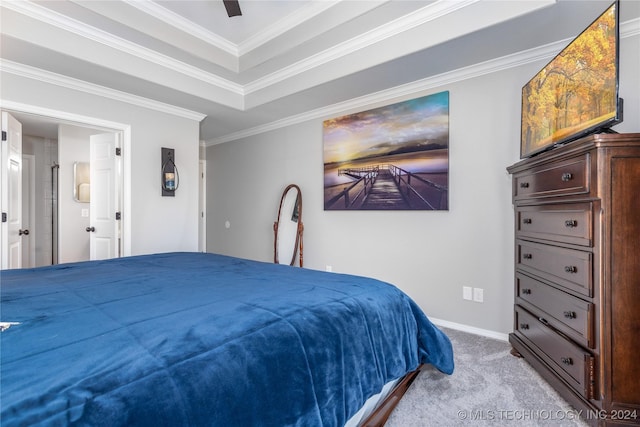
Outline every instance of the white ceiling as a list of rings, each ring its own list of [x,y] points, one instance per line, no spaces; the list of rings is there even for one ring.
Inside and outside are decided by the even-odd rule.
[[[604,10],[613,0],[526,0],[239,0],[243,16],[228,18],[221,0],[71,0],[0,0],[2,69],[7,72],[22,73],[55,80],[66,79],[89,89],[98,87],[126,93],[200,113],[206,117],[201,123],[201,139],[210,143],[224,142],[248,129],[262,127],[271,123],[479,63],[574,37]],[[640,16],[640,1],[622,0],[621,21],[636,19]]]

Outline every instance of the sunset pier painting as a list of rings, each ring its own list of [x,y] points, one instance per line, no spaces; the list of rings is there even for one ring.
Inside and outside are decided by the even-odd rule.
[[[448,210],[449,130],[449,92],[435,94],[333,119],[323,121],[324,165],[324,210]]]

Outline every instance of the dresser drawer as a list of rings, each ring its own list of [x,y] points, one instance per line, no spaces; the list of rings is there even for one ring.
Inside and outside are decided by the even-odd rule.
[[[566,339],[521,307],[515,306],[516,330],[538,349],[537,353],[569,384],[577,391],[588,399],[593,398],[596,378],[594,358],[591,354]]]
[[[520,304],[533,306],[541,312],[544,319],[556,329],[561,331],[582,346],[591,348],[595,348],[594,333],[594,305],[521,273],[516,273],[516,295]]]
[[[517,206],[516,211],[516,233],[518,237],[528,237],[580,245],[591,247],[593,242],[592,229],[592,214],[593,208],[591,203],[578,203],[576,204],[560,204],[536,206]]]
[[[516,249],[517,253],[516,268],[548,280],[560,286],[587,296],[592,297],[592,254],[588,252],[518,240]]]
[[[513,184],[514,185],[513,192],[514,200],[564,195],[583,194],[589,192],[589,154],[586,153],[578,157],[566,160],[554,162],[531,169],[514,175]]]

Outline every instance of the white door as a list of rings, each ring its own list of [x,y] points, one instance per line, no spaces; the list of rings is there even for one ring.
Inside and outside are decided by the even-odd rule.
[[[22,238],[22,267],[35,267],[35,246],[37,231],[35,227],[35,155],[22,155],[22,227],[23,231]]]
[[[120,212],[120,187],[119,183],[120,175],[120,156],[116,154],[116,149],[120,150],[120,133],[107,133],[90,136],[90,143],[90,225],[87,229],[90,235],[90,260],[115,258],[120,256],[120,221],[118,216]]]
[[[2,214],[1,225],[2,235],[0,245],[0,265],[2,269],[22,267],[22,236],[26,231],[22,229],[22,124],[8,113],[3,111],[1,115],[2,139],[1,154],[1,210]]]

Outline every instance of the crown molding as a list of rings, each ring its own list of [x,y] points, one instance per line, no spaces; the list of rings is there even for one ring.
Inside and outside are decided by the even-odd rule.
[[[240,43],[236,44],[198,25],[155,2],[145,0],[128,3],[145,13],[174,27],[179,30],[199,39],[236,57],[236,61],[239,62],[239,57],[259,47],[280,36],[339,3],[343,0],[331,0],[309,3],[294,12]]]
[[[473,4],[481,0],[462,0],[457,2],[438,1],[378,28],[283,69],[244,85],[234,83],[150,50],[70,18],[30,1],[3,1],[2,6],[35,19],[63,29],[138,57],[142,57],[154,63],[225,89],[242,96],[294,76],[409,29]],[[324,107],[206,141],[205,146],[214,145],[250,136],[313,119],[339,114],[352,109],[360,108],[445,85],[537,61],[551,58],[573,39],[568,39],[477,64],[343,102]],[[6,60],[0,60],[0,71],[9,73],[108,98],[194,120],[201,121],[206,115],[146,98]],[[640,35],[640,19],[634,19],[620,24],[620,37],[625,38]],[[283,29],[273,29],[275,35]],[[286,28],[285,22],[281,28]]]
[[[363,108],[368,108],[373,105],[408,96],[412,96],[419,92],[430,90],[435,88],[518,66],[545,58],[550,58],[559,51],[558,42],[522,53],[514,54],[444,73],[349,100],[313,110],[276,121],[206,141],[207,146],[215,145],[232,141],[310,120],[330,117],[350,111],[356,111]]]
[[[7,73],[58,86],[98,96],[103,97],[149,109],[200,122],[207,116],[204,114],[157,101],[98,85],[81,80],[58,74],[0,58],[0,72]]]
[[[629,37],[636,36],[640,35],[640,18],[636,18],[636,19],[628,21],[621,23],[620,33],[620,37],[623,38]]]
[[[344,0],[326,0],[318,2],[311,2],[287,16],[271,25],[260,32],[253,35],[238,45],[238,55],[242,56],[254,50],[278,37],[283,35],[294,28],[303,24],[307,21],[333,7]]]
[[[295,115],[266,124],[236,132],[206,141],[204,146],[212,146],[248,137],[311,120],[321,119],[331,117],[351,111],[357,111],[375,104],[379,104],[403,97],[413,96],[418,93],[462,81],[544,60],[550,60],[562,50],[574,38],[570,38],[559,41],[455,70],[349,100]],[[640,35],[640,18],[620,23],[620,39]]]
[[[179,30],[203,41],[236,57],[236,66],[238,62],[239,46],[222,37],[204,28],[166,8],[152,1],[145,0],[143,1],[136,1],[128,2],[129,5],[136,8],[145,13],[174,27]]]
[[[430,4],[416,11],[310,57],[306,59],[282,68],[275,72],[243,85],[236,83],[124,39],[64,15],[31,1],[12,1],[2,2],[2,6],[32,18],[144,60],[242,96],[258,91],[353,53],[359,50],[475,3],[482,0],[445,1],[441,0]],[[280,35],[303,22],[334,6],[339,1],[315,2],[270,27],[264,32],[238,46],[221,38],[201,27],[196,26],[169,10],[149,1],[136,1],[129,4],[187,33],[236,56],[250,51]]]
[[[139,58],[146,60],[157,65],[240,95],[244,95],[242,85],[230,81],[190,65],[136,44],[114,35],[54,11],[31,1],[3,1],[1,6],[21,14],[59,28],[77,35]]]
[[[434,20],[480,1],[481,0],[462,0],[453,2],[449,1],[437,1],[395,20],[332,47],[288,66],[282,68],[277,71],[248,83],[245,87],[245,94],[250,94],[308,71],[372,45]]]

